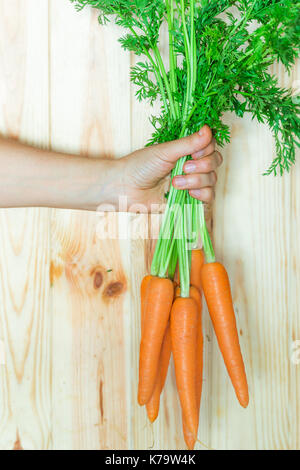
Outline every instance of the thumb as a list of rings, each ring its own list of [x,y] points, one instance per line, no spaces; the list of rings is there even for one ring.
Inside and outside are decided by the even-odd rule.
[[[199,132],[195,133],[190,136],[186,137],[176,140],[157,145],[153,147],[149,147],[149,151],[151,151],[153,157],[153,151],[155,151],[155,155],[161,159],[169,163],[175,163],[179,158],[184,157],[190,155],[207,147],[210,143],[212,139],[212,133],[210,128],[206,125],[201,128]]]

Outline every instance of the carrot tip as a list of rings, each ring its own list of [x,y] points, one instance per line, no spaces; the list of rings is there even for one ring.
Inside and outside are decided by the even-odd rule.
[[[148,414],[148,418],[151,424],[153,424],[157,418],[158,416],[158,414],[152,416]]]
[[[242,403],[240,401],[241,406],[245,409],[247,408],[249,404],[249,399],[248,402]]]
[[[237,396],[239,402],[242,407],[246,409],[248,407],[249,403],[249,396]]]
[[[186,442],[188,450],[194,450],[195,444],[196,443],[195,440],[192,444],[192,442],[187,443],[189,442]]]
[[[143,406],[147,404],[147,400],[146,400],[143,398],[139,396],[138,397],[138,404],[141,406]]]

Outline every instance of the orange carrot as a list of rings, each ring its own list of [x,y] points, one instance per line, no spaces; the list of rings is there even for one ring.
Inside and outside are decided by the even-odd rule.
[[[153,392],[150,399],[146,405],[146,408],[149,421],[152,423],[155,421],[158,416],[160,403],[160,397],[161,393],[160,390],[160,370],[157,375],[157,376]]]
[[[198,419],[196,389],[196,348],[197,336],[198,310],[196,301],[192,297],[186,298],[179,297],[176,298],[171,311],[171,330],[172,350],[175,368],[176,382],[180,400],[182,412],[184,416],[186,423],[188,429],[195,438],[197,437]]]
[[[185,442],[187,446],[188,450],[193,450],[196,442],[196,438],[189,429],[187,425],[186,421],[182,413],[182,420],[183,434]]]
[[[192,250],[191,253],[191,265],[190,280],[190,284],[197,288],[200,292],[201,290],[201,270],[203,265],[205,261],[205,257],[202,249],[198,249],[196,250]],[[180,284],[180,278],[179,267],[178,264],[175,272],[174,281],[177,286],[181,285]]]
[[[160,391],[159,373],[157,376],[156,382],[153,393],[150,400],[146,406],[148,415],[150,422],[154,422],[157,417],[159,409]],[[147,300],[148,290],[149,285],[152,278],[152,275],[148,275],[143,278],[141,285],[141,333],[143,330],[145,315],[145,308]],[[158,401],[158,406],[156,405]]]
[[[145,308],[147,300],[148,290],[149,285],[151,280],[153,276],[151,275],[146,275],[143,279],[141,285],[140,291],[141,303],[141,330],[143,330],[144,317],[145,313]]]
[[[167,329],[165,334],[164,341],[161,354],[161,372],[160,377],[161,375],[161,382],[160,380],[161,387],[160,391],[162,392],[164,387],[167,376],[169,365],[172,347],[171,346],[171,338],[170,323],[168,323]]]
[[[203,365],[203,343],[202,320],[202,297],[199,291],[195,286],[191,286],[190,291],[190,297],[196,301],[198,308],[198,323],[197,334],[196,357],[196,376],[195,383],[197,404],[198,416],[198,423],[199,421],[199,417],[202,389]],[[196,437],[190,432],[185,419],[182,415],[183,432],[185,441],[189,450],[193,450],[196,442]],[[180,296],[180,290],[181,289],[177,288],[175,294],[176,298]]]
[[[138,400],[140,405],[146,404],[150,399],[154,389],[158,369],[158,365],[163,341],[171,310],[174,294],[174,287],[172,281],[168,279],[153,277],[149,282],[144,312],[144,317],[141,344],[140,345],[139,377]]]
[[[205,261],[203,250],[197,249],[199,250],[192,250],[191,255],[191,267],[190,280],[190,284],[196,287],[201,291],[202,287],[201,286],[201,270],[203,265]]]
[[[241,352],[231,294],[230,285],[227,273],[224,267],[218,262],[205,264],[202,269],[201,274],[202,286],[218,342],[228,373],[230,377],[238,399],[241,405],[246,408],[249,402],[248,386],[247,381],[244,364]]]
[[[196,301],[198,309],[198,312],[201,313],[202,311],[202,298],[201,294],[198,289],[194,286],[190,286],[190,297],[194,299]],[[180,297],[181,293],[181,291],[180,287],[177,287],[175,291],[175,298],[176,298]]]
[[[198,321],[197,340],[197,349],[196,353],[197,357],[196,366],[196,396],[197,400],[198,412],[199,414],[202,393],[203,371],[203,348],[204,342],[203,338],[202,319],[202,313],[200,310],[199,315]]]
[[[161,351],[159,362],[159,368],[154,390],[152,395],[149,401],[146,406],[148,417],[151,423],[155,421],[157,417],[159,412],[160,400],[160,396],[164,386],[167,375],[170,360],[171,352],[171,341],[170,324],[168,324],[165,334]]]

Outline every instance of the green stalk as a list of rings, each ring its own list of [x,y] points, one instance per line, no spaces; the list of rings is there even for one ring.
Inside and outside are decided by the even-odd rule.
[[[164,104],[165,110],[168,110],[167,98],[162,79],[159,72],[160,71],[158,66],[153,59],[151,55],[144,45],[142,48],[144,54],[149,60],[153,67],[155,76],[159,87],[162,99]],[[139,40],[139,37],[133,27],[129,26],[129,29],[135,37]],[[119,16],[125,18],[118,12]]]
[[[173,278],[176,268],[177,257],[179,263],[181,286],[181,296],[189,297],[190,267],[191,251],[188,246],[191,236],[195,235],[196,243],[200,232],[207,261],[212,262],[215,258],[212,245],[205,221],[203,204],[198,201],[192,200],[187,191],[177,190],[171,185],[166,208],[151,268],[151,274],[166,277],[168,272],[169,277]],[[187,70],[187,89],[184,101],[184,109],[182,118],[183,126],[179,138],[186,136],[188,123],[196,109],[197,105],[192,103],[197,79],[197,57],[195,27],[195,0],[191,0],[190,6],[191,36],[189,39],[185,15],[185,5],[184,0],[180,0],[180,11],[184,33]],[[175,72],[173,59],[174,55],[174,48],[172,40],[170,46],[170,87],[166,87],[168,95],[175,91],[176,82],[174,82]],[[183,174],[183,165],[189,157],[187,156],[178,160],[172,174],[172,178],[177,175]],[[165,83],[169,84],[168,80],[158,48],[155,52],[157,62],[163,75]],[[168,18],[169,34],[174,20],[172,16],[173,11],[170,7],[169,0],[166,0]],[[192,202],[186,207],[185,202]]]
[[[167,239],[174,233],[174,220],[178,217],[178,213],[183,201],[184,197],[184,191],[177,191],[172,185],[174,198],[170,197],[171,193],[170,189],[169,199],[168,197],[167,207],[165,212],[160,230],[159,239],[158,239],[152,262],[151,269],[151,275],[157,276],[159,272],[161,273],[162,271],[160,267],[164,261],[162,257],[162,253],[164,248],[164,244]],[[166,277],[167,267],[166,265],[163,277]]]
[[[170,86],[164,64],[160,53],[157,45],[153,45],[153,52],[157,62],[157,64],[159,68],[162,75],[165,86],[166,89],[169,102],[171,114],[174,119],[176,119],[176,112],[173,98]]]
[[[213,247],[209,233],[207,227],[205,219],[204,207],[202,202],[201,201],[197,201],[197,217],[199,221],[200,225],[200,230],[203,246],[203,248],[206,260],[209,263],[215,262],[215,255]]]
[[[185,4],[184,0],[180,0],[180,9],[183,29],[184,35],[185,55],[187,70],[187,90],[185,95],[183,111],[183,121],[185,121],[188,113],[188,109],[191,97],[191,70],[190,51],[191,47],[190,43],[190,39],[188,33],[185,14]]]
[[[176,73],[177,63],[177,58],[174,51],[174,41],[172,32],[174,28],[174,5],[173,0],[166,0],[167,19],[168,23],[169,37],[169,52],[170,74],[170,80],[171,90],[174,94],[177,90],[177,77]],[[175,108],[176,118],[179,119],[179,103],[175,100],[174,104]]]
[[[195,0],[191,0],[191,50],[191,56],[192,68],[191,66],[192,72],[192,79],[191,77],[192,83],[191,87],[192,95],[193,95],[195,91],[196,84],[197,78],[197,48],[196,44],[195,23]]]
[[[175,275],[176,268],[178,259],[178,254],[176,240],[173,248],[172,254],[170,258],[169,264],[168,271],[169,278],[173,280]]]
[[[181,219],[179,222],[179,233],[180,233],[178,242],[178,253],[179,265],[180,277],[181,297],[185,298],[189,297],[190,289],[190,278],[189,255],[187,245],[186,214],[184,209],[184,205],[183,203],[181,214]],[[184,199],[184,204],[186,201],[186,196]],[[185,196],[188,194],[185,190]]]

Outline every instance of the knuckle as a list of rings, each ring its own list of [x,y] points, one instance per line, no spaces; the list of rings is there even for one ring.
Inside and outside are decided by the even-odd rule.
[[[209,142],[211,142],[213,138],[212,132],[209,126],[207,125],[205,125],[202,130],[203,134],[204,134],[208,141]]]
[[[197,132],[190,137],[191,141],[191,145],[193,149],[193,152],[197,152],[195,151],[199,150],[199,146],[201,142],[201,139],[199,134]]]
[[[208,146],[208,150],[207,154],[210,155],[214,153],[215,151],[215,147],[214,143],[212,143]]]

